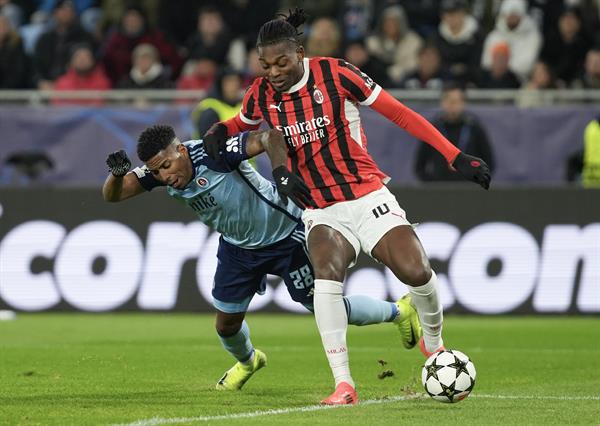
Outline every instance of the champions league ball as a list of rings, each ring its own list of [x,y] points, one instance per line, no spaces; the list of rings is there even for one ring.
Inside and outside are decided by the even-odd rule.
[[[475,385],[476,371],[473,363],[468,356],[461,352],[456,350],[447,350],[435,353],[427,359],[422,369],[422,382],[426,392],[434,399],[441,402],[450,403],[458,402],[466,398],[470,393]]]

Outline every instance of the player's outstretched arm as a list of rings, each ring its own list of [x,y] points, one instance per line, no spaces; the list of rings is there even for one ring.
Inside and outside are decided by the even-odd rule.
[[[384,90],[381,91],[377,98],[371,105],[372,108],[388,119],[404,129],[410,134],[418,139],[427,143],[443,155],[450,166],[462,174],[465,178],[481,185],[483,188],[488,189],[490,185],[491,177],[489,168],[483,160],[463,153],[454,145],[450,142],[430,123],[421,115],[407,107],[397,100]]]
[[[110,172],[103,186],[102,191],[104,200],[108,202],[115,202],[122,201],[144,192],[144,190],[134,173],[130,173],[131,163],[124,150],[110,153],[106,161],[109,168]]]

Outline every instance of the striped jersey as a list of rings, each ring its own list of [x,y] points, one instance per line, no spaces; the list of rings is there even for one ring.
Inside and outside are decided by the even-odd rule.
[[[264,120],[271,128],[276,128],[283,133],[288,146],[289,154],[288,167],[303,179],[309,188],[318,208],[361,197],[382,187],[387,177],[378,167],[367,151],[367,141],[361,124],[358,105],[372,105],[382,88],[365,74],[344,60],[326,57],[304,58],[304,73],[300,81],[285,92],[277,92],[266,78],[257,78],[246,92],[238,118],[247,125],[255,125]]]
[[[179,189],[167,186],[167,193],[191,208],[202,222],[221,233],[224,240],[236,246],[247,249],[255,249],[267,247],[289,237],[296,239],[299,243],[303,243],[303,233],[299,226],[302,211],[292,202],[283,203],[273,184],[259,174],[247,161],[243,161],[241,138],[248,137],[246,132],[229,139],[227,143],[228,148],[222,158],[217,161],[211,159],[205,152],[202,140],[195,140],[184,142],[192,162],[194,175],[185,188]],[[157,180],[144,165],[133,170],[143,188],[149,191],[158,186],[166,185]]]

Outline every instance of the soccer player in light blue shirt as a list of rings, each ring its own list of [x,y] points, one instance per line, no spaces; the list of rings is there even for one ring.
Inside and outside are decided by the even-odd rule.
[[[266,354],[252,346],[248,324],[243,320],[253,295],[265,293],[267,273],[282,277],[291,297],[313,312],[313,271],[304,246],[304,231],[301,219],[301,209],[290,199],[282,198],[273,184],[262,176],[249,165],[248,159],[265,151],[271,157],[270,143],[283,137],[278,130],[245,132],[228,139],[220,158],[215,161],[206,154],[202,140],[180,142],[171,126],[155,125],[145,130],[139,137],[137,148],[138,157],[145,164],[130,171],[131,162],[123,150],[109,155],[107,161],[110,171],[103,187],[104,200],[112,202],[123,201],[159,186],[166,186],[167,193],[195,211],[198,219],[221,234],[217,256],[219,260],[214,280],[213,303],[216,309],[216,330],[225,349],[239,361],[223,375],[215,387],[220,390],[240,389],[252,375],[266,364]],[[349,324],[361,325],[399,321],[399,310],[396,304],[360,295],[344,297]]]

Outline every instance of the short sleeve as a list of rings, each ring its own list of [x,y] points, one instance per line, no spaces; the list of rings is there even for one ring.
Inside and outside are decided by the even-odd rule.
[[[248,89],[245,94],[242,102],[242,106],[239,114],[239,118],[246,124],[251,125],[258,125],[262,120],[262,116],[260,110],[258,106],[258,83],[262,78],[256,78],[253,83]]]
[[[241,162],[249,158],[246,151],[246,145],[249,134],[249,132],[243,132],[239,134],[229,138],[226,142],[224,151],[222,153],[222,157],[227,165],[233,170],[238,167]]]
[[[146,191],[150,191],[154,188],[160,186],[166,186],[154,177],[149,169],[145,165],[143,166],[134,168],[132,171],[136,176],[140,184]]]
[[[340,82],[344,90],[347,97],[362,105],[371,105],[375,100],[381,91],[381,87],[368,76],[353,65],[343,60],[339,60],[337,66]]]

